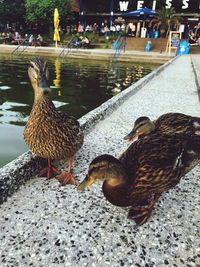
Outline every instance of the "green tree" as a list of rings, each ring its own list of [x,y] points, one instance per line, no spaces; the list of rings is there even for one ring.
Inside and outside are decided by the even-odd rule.
[[[0,21],[4,26],[8,23],[9,24],[13,23],[17,26],[25,24],[24,23],[24,17],[25,11],[24,0],[14,0],[16,1],[10,0],[5,0],[0,2]]]
[[[154,29],[156,29],[160,30],[161,37],[162,35],[163,37],[165,33],[167,37],[171,29],[174,24],[177,28],[180,24],[180,18],[176,16],[176,14],[174,8],[166,9],[167,8],[163,8],[157,12],[157,17],[151,20],[153,21],[150,22],[150,26],[153,26]]]
[[[62,24],[65,20],[71,19],[72,15],[71,4],[72,4],[72,0],[25,0],[26,16],[26,20],[28,23],[37,24],[38,26],[39,27],[44,29],[44,28],[48,26],[52,26],[53,28],[53,19],[54,9],[58,7],[60,23]]]

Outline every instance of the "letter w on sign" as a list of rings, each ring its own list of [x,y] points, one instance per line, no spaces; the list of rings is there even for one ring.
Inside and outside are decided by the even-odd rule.
[[[129,1],[121,1],[119,2],[120,10],[121,11],[127,11],[128,7]]]

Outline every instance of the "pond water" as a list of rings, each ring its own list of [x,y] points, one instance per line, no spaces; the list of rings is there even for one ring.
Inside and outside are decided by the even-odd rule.
[[[49,84],[52,89],[52,98],[55,104],[58,109],[78,118],[97,107],[117,93],[128,87],[133,83],[149,73],[153,70],[158,67],[158,65],[142,63],[125,63],[115,62],[114,64],[107,61],[82,60],[78,59],[75,60],[66,58],[61,61],[57,59],[48,57],[47,60],[50,72],[50,77]],[[27,71],[31,57],[16,57],[0,56],[0,167],[14,159],[28,149],[23,140],[23,129],[30,113],[33,101],[33,91],[29,81]]]

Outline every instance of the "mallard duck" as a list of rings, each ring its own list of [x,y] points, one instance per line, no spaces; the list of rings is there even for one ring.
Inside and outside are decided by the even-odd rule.
[[[28,69],[28,73],[34,92],[34,103],[28,120],[24,130],[24,140],[32,152],[41,157],[48,159],[48,167],[43,170],[39,175],[44,175],[50,178],[51,176],[60,173],[57,169],[51,165],[51,160],[68,160],[68,171],[56,176],[57,179],[64,185],[69,182],[75,184],[76,182],[71,173],[73,158],[75,154],[82,145],[83,143],[83,133],[80,128],[79,123],[75,118],[61,112],[57,111],[50,97],[50,88],[47,83],[48,77],[48,69],[46,61],[40,58],[36,58],[30,62],[30,66]]]
[[[147,136],[138,140],[130,145],[129,147],[118,159],[112,156],[107,154],[96,157],[89,166],[88,174],[86,176],[85,180],[78,186],[77,190],[82,190],[98,181],[103,181],[103,192],[107,200],[114,205],[124,207],[130,206],[128,217],[135,220],[136,224],[141,225],[145,223],[150,216],[155,204],[158,200],[162,193],[174,187],[179,182],[180,178],[194,167],[199,161],[200,143],[199,139],[194,139],[185,142],[177,138],[165,137],[158,134],[152,134],[151,136]]]
[[[159,133],[163,135],[177,135],[180,137],[182,136],[183,138],[195,136],[199,136],[200,138],[200,118],[187,115],[179,113],[166,113],[168,114],[164,114],[154,121],[151,121],[149,117],[140,117],[135,121],[134,126],[132,130],[129,134],[124,137],[125,140],[133,141],[140,137],[151,134],[152,133]]]

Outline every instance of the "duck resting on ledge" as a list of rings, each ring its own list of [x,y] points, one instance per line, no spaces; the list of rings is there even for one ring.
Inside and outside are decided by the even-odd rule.
[[[28,74],[34,91],[34,103],[28,120],[24,130],[24,140],[32,152],[41,157],[48,159],[48,167],[43,170],[40,174],[40,176],[46,176],[49,178],[58,174],[56,178],[64,185],[70,182],[76,184],[75,180],[71,172],[74,154],[79,150],[83,143],[83,134],[80,128],[79,123],[75,118],[64,113],[57,111],[50,97],[50,88],[47,83],[48,77],[48,69],[46,61],[40,58],[36,58],[30,62],[30,66],[28,70]],[[68,160],[68,171],[59,174],[59,170],[51,165],[51,160]]]
[[[164,135],[169,135],[173,136],[177,135],[180,137],[185,138],[195,136],[199,136],[200,138],[200,118],[183,114],[181,113],[166,113],[161,116],[156,120],[155,121],[151,121],[149,117],[140,117],[135,121],[134,126],[130,133],[124,137],[124,139],[130,141],[134,141],[143,136],[145,136],[155,132]]]
[[[128,217],[135,220],[136,224],[141,225],[147,222],[155,205],[162,193],[174,187],[180,180],[180,178],[193,168],[199,161],[200,155],[200,141],[198,137],[190,140],[184,141],[178,138],[167,137],[157,134],[153,134],[140,139],[139,139],[131,144],[127,150],[121,155],[119,159],[107,154],[96,157],[89,166],[88,174],[86,176],[85,180],[78,186],[77,190],[83,190],[98,181],[103,181],[103,192],[107,200],[114,205],[124,207],[130,206]]]

